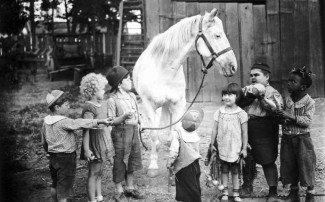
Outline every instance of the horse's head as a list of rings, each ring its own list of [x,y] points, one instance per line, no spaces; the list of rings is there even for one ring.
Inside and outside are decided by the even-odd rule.
[[[197,50],[203,57],[212,58],[213,54],[216,59],[212,62],[215,66],[220,67],[219,72],[225,76],[232,76],[237,70],[237,63],[234,52],[230,47],[231,47],[229,42],[224,31],[222,21],[218,18],[217,13],[218,15],[218,9],[213,9],[210,13],[206,13],[202,18],[200,23],[203,23],[198,27],[203,26],[200,28],[202,31],[203,37],[199,35],[196,42]],[[206,38],[206,41],[203,39]]]

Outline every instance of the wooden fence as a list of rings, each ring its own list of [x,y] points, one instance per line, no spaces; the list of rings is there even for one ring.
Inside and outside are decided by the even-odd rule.
[[[203,102],[220,100],[220,92],[222,88],[230,82],[236,82],[243,86],[249,84],[249,76],[250,68],[256,55],[268,55],[272,58],[271,63],[272,69],[271,84],[282,93],[286,95],[286,87],[288,72],[294,66],[301,66],[305,65],[311,69],[315,75],[313,79],[314,83],[310,90],[310,94],[314,97],[325,97],[324,80],[324,47],[322,42],[324,33],[322,33],[321,8],[320,0],[267,0],[263,1],[257,0],[233,1],[229,0],[220,2],[216,1],[196,1],[192,0],[188,1],[156,0],[147,0],[146,3],[147,40],[149,41],[157,34],[163,32],[182,18],[199,14],[203,15],[206,11],[210,12],[214,8],[219,8],[219,18],[223,21],[225,32],[236,55],[239,71],[231,78],[225,78],[219,74],[218,69],[210,69],[205,82],[204,87],[197,100]],[[199,57],[196,55],[191,55],[184,64],[184,69],[187,81],[187,101],[191,100],[194,96],[201,81],[201,74],[200,70],[201,64]]]

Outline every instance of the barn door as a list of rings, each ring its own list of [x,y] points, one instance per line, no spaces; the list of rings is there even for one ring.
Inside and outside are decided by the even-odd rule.
[[[214,8],[219,8],[219,17],[223,22],[225,32],[235,53],[238,65],[238,71],[232,78],[226,78],[219,74],[218,70],[214,68],[210,69],[204,83],[203,88],[197,99],[198,102],[221,101],[221,89],[229,83],[235,82],[243,86],[249,84],[249,76],[250,68],[253,62],[255,55],[265,55],[268,51],[270,43],[268,39],[266,13],[266,5],[264,4],[229,2],[225,3],[209,3],[187,2],[174,2],[174,16],[191,16],[199,14],[203,15],[205,11],[210,12]],[[187,101],[191,101],[194,97],[200,84],[202,76],[200,70],[202,65],[200,59],[197,54],[194,54],[188,58],[184,67],[187,83]]]

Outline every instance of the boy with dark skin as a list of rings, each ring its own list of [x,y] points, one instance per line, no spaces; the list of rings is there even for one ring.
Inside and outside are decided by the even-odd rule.
[[[311,72],[307,71],[305,67],[300,68],[295,68],[290,72],[287,87],[290,95],[284,99],[284,110],[280,110],[276,113],[283,118],[282,132],[283,134],[281,144],[280,158],[281,164],[280,171],[283,185],[291,184],[290,194],[286,197],[286,201],[291,202],[300,202],[298,181],[300,182],[300,186],[307,187],[306,202],[314,202],[315,189],[314,191],[315,178],[316,158],[313,144],[310,136],[310,132],[312,120],[312,117],[315,111],[315,101],[310,97],[306,91],[312,85]]]

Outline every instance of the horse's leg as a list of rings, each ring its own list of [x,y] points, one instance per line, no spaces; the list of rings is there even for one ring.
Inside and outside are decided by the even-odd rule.
[[[177,121],[183,116],[186,109],[186,100],[184,95],[179,101],[175,102],[173,102],[170,106],[171,119],[173,123]],[[181,124],[181,121],[179,122],[173,126],[173,128]]]
[[[151,139],[150,161],[148,169],[148,173],[147,173],[149,177],[154,177],[158,176],[159,172],[158,169],[159,169],[157,161],[158,160],[157,149],[157,144],[159,143],[157,133],[157,131],[153,130],[152,129],[149,133],[149,135]],[[158,121],[156,109],[154,108],[153,103],[152,103],[145,98],[142,98],[143,105],[148,119],[148,123],[149,127],[158,127]]]

